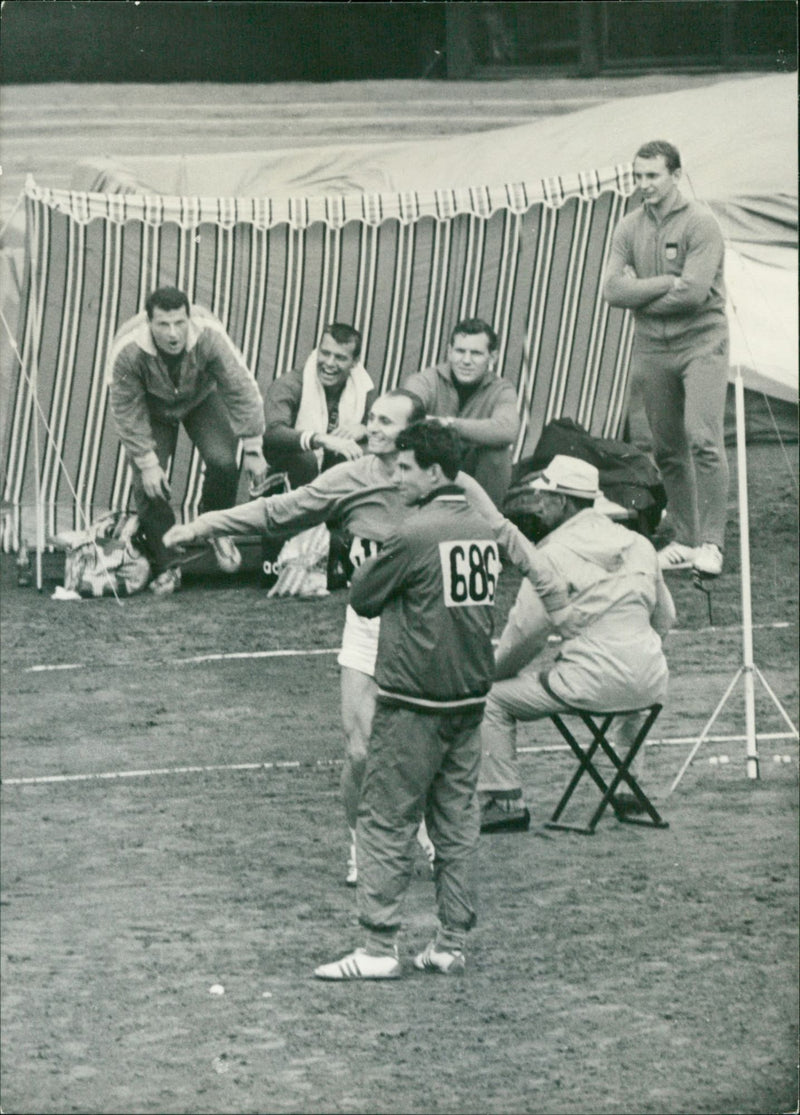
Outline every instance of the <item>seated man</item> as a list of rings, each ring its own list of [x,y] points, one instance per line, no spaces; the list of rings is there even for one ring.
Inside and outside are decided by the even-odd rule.
[[[244,447],[244,466],[253,482],[261,480],[267,471],[261,445],[264,428],[263,404],[256,381],[218,319],[200,306],[191,307],[185,293],[170,286],[155,289],[146,300],[144,311],[125,322],[115,336],[110,355],[110,409],[133,472],[133,493],[141,525],[140,536],[155,575],[150,587],[158,595],[174,592],[181,584],[180,567],[172,567],[161,537],[176,522],[169,501],[168,465],[175,452],[178,428],[182,424],[206,466],[200,509],[217,510],[231,507],[236,501],[239,474],[237,456],[240,439]],[[242,565],[238,549],[230,539],[222,537],[211,540],[218,565],[224,572],[234,572]]]
[[[529,580],[523,580],[496,652],[495,680],[488,699],[482,730],[482,761],[479,786],[482,804],[482,831],[525,830],[530,824],[516,761],[516,723],[535,720],[572,707],[594,710],[640,709],[665,699],[668,673],[661,640],[673,623],[676,611],[660,570],[656,551],[646,538],[611,520],[593,506],[600,495],[597,468],[577,458],[558,455],[530,486],[539,494],[533,510],[547,535],[535,550],[539,566],[548,567],[568,585],[569,621],[561,627],[564,641],[549,669],[536,659],[554,627]],[[525,551],[532,545],[507,521],[495,513],[497,536],[515,563],[526,569]],[[621,720],[621,730],[626,737],[640,726],[640,714]],[[467,494],[482,511],[489,501],[465,482]]]
[[[441,418],[456,430],[464,447],[463,470],[478,481],[499,509],[510,483],[512,449],[520,426],[515,389],[511,383],[495,375],[498,341],[495,331],[482,319],[466,319],[452,329],[446,362],[412,375],[402,386],[420,397],[429,415]]]
[[[366,417],[377,392],[369,375],[360,361],[361,335],[357,330],[344,323],[334,323],[327,326],[317,349],[311,352],[302,370],[291,371],[275,380],[265,393],[266,422],[263,445],[270,473],[286,473],[292,489],[306,484],[332,465],[361,457],[366,436]]]

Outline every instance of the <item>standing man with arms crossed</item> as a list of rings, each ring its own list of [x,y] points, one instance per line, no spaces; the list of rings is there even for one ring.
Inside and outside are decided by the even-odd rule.
[[[512,384],[495,374],[498,340],[494,330],[482,319],[467,319],[457,323],[452,332],[445,362],[412,375],[403,385],[421,398],[428,414],[440,418],[457,432],[464,447],[463,470],[478,481],[500,508],[511,479],[513,445],[519,429],[516,393]]]
[[[365,932],[365,946],[315,970],[315,976],[324,980],[393,979],[402,975],[397,946],[404,894],[411,879],[414,834],[423,814],[436,850],[434,874],[440,925],[434,940],[414,959],[415,966],[422,971],[455,974],[465,970],[465,936],[475,923],[475,872],[480,820],[476,789],[480,757],[480,723],[493,672],[492,632],[495,589],[500,568],[498,548],[488,523],[470,507],[456,483],[460,455],[457,435],[435,420],[412,425],[398,436],[395,473],[403,502],[416,509],[376,555],[353,574],[350,603],[361,616],[381,618],[377,665],[378,703],[372,725],[358,817],[357,838],[360,858],[357,897],[359,921]]]
[[[642,193],[643,206],[624,217],[615,230],[603,296],[612,305],[633,310],[635,325],[632,373],[641,383],[646,412],[653,438],[653,450],[668,497],[668,514],[675,525],[675,539],[658,553],[662,570],[692,568],[702,576],[718,576],[722,570],[729,476],[724,440],[724,409],[728,378],[729,334],[726,315],[723,271],[724,243],[720,229],[709,208],[681,196],[678,186],[681,175],[680,154],[672,144],[658,139],[641,146],[634,159],[634,178]]]
[[[128,320],[115,336],[110,355],[111,411],[133,472],[133,493],[141,525],[141,534],[155,574],[150,589],[159,595],[171,593],[181,586],[181,569],[172,565],[161,538],[174,523],[167,469],[175,450],[179,424],[183,425],[206,465],[201,508],[213,510],[229,507],[235,502],[238,484],[237,452],[240,439],[244,449],[244,466],[253,483],[262,480],[267,470],[261,443],[264,430],[263,404],[255,379],[218,319],[202,306],[191,307],[185,293],[172,287],[160,287],[147,297],[145,311]],[[236,572],[242,563],[239,551],[228,537],[211,540],[218,566],[225,572]]]
[[[226,511],[205,513],[192,523],[171,528],[164,540],[167,546],[178,547],[219,534],[262,533],[280,538],[321,522],[335,521],[348,533],[350,562],[355,568],[378,550],[408,512],[394,483],[393,468],[397,453],[396,438],[407,425],[425,416],[419,398],[400,388],[375,399],[367,420],[368,454],[333,467],[306,485],[283,494],[260,498]],[[348,605],[339,661],[341,668],[341,711],[346,740],[346,751],[341,780],[342,797],[351,838],[346,883],[355,885],[357,877],[355,834],[358,804],[377,690],[374,678],[380,620],[363,618]],[[431,859],[433,848],[422,829],[418,840]]]

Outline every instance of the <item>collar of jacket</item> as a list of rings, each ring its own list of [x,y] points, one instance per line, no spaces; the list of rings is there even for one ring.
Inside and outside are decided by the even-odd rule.
[[[462,489],[454,483],[448,483],[431,492],[416,505],[422,507],[441,497],[445,497],[449,499],[456,497],[462,502],[466,502],[466,498]]]
[[[657,223],[662,223],[671,217],[671,215],[684,209],[688,206],[688,201],[679,190],[676,190],[676,195],[675,202],[668,212],[661,217],[655,216],[649,206],[642,204],[641,208],[648,219]]]

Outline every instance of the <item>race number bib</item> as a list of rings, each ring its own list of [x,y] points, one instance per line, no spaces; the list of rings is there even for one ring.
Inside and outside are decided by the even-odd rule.
[[[445,604],[449,607],[459,607],[494,604],[497,581],[501,568],[497,544],[489,540],[472,541],[439,542],[439,548],[443,579]]]
[[[369,558],[375,556],[381,549],[382,543],[377,541],[353,536],[349,550],[349,558],[354,569],[357,568]]]

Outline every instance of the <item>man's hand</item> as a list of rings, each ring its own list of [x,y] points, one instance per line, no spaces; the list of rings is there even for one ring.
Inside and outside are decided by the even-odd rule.
[[[243,456],[243,466],[250,480],[251,486],[255,486],[262,482],[266,476],[268,466],[261,449],[246,449]]]
[[[166,474],[159,465],[155,464],[141,470],[142,485],[146,496],[150,499],[164,498],[168,500],[171,494],[168,480]]]
[[[315,438],[316,445],[330,452],[341,456],[348,460],[354,460],[363,456],[363,449],[356,441],[331,434],[317,434]]]
[[[330,435],[353,441],[359,442],[366,437],[367,432],[365,426],[356,422],[350,423],[341,423],[337,427],[330,431]]]
[[[635,268],[631,264],[626,264],[623,269],[622,273],[625,278],[634,279],[638,278]]]
[[[167,530],[162,539],[163,545],[168,549],[180,550],[181,548],[195,540],[195,535],[191,525],[178,525],[176,524]]]

